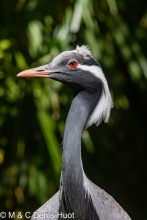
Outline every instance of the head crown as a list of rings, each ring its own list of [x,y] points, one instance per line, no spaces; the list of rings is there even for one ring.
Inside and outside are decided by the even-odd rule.
[[[93,56],[91,54],[91,52],[88,46],[84,45],[80,47],[78,46],[77,45],[76,50],[77,52],[85,57],[91,55],[89,56]]]

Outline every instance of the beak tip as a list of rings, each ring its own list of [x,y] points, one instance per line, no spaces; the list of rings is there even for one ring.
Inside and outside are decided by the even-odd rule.
[[[28,69],[30,70],[26,70],[21,72],[17,74],[17,77],[21,78],[28,77],[34,77],[34,71],[33,73],[32,69]]]
[[[19,73],[18,72],[17,77],[22,78],[27,77],[27,75],[23,72],[25,71]]]
[[[17,73],[17,77],[21,77],[21,76],[20,72],[18,75]]]

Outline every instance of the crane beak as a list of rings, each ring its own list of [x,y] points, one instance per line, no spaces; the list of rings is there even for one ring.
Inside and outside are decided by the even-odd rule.
[[[48,70],[48,65],[44,65],[39,67],[31,69],[30,69],[23,71],[18,74],[17,73],[17,77],[48,77],[49,74],[54,73]]]

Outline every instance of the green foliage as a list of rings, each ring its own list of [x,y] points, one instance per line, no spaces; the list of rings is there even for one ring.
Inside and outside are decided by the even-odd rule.
[[[13,0],[9,1],[0,1],[1,14],[0,31],[0,176],[0,211],[34,211],[58,190],[61,167],[61,152],[60,148],[66,115],[72,99],[72,92],[61,84],[47,79],[17,79],[16,74],[23,70],[48,63],[57,55],[64,50],[74,49],[76,45],[89,45],[93,55],[101,64],[108,80],[115,106],[108,125],[101,124],[99,128],[93,127],[83,133],[83,144],[82,151],[84,168],[89,178],[116,198],[119,203],[125,208],[134,220],[146,219],[146,196],[147,168],[146,164],[147,120],[146,114],[147,110],[147,62],[146,37],[147,23],[146,4],[145,0],[138,1],[94,0],[59,1],[37,0]]]

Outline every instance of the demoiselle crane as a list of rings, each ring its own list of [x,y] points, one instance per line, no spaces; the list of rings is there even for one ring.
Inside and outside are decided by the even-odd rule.
[[[32,220],[51,219],[55,220],[60,219],[93,220],[131,220],[131,219],[121,206],[108,194],[89,180],[84,173],[81,157],[81,137],[83,130],[89,127],[93,124],[99,125],[102,121],[107,122],[109,118],[111,109],[113,106],[112,100],[107,82],[100,65],[93,57],[87,46],[77,46],[75,50],[63,52],[53,59],[49,64],[35,68],[23,71],[16,76],[21,77],[45,77],[59,81],[69,86],[74,91],[74,97],[69,111],[67,116],[66,121],[63,139],[62,168],[59,191],[35,212],[32,217]]]

